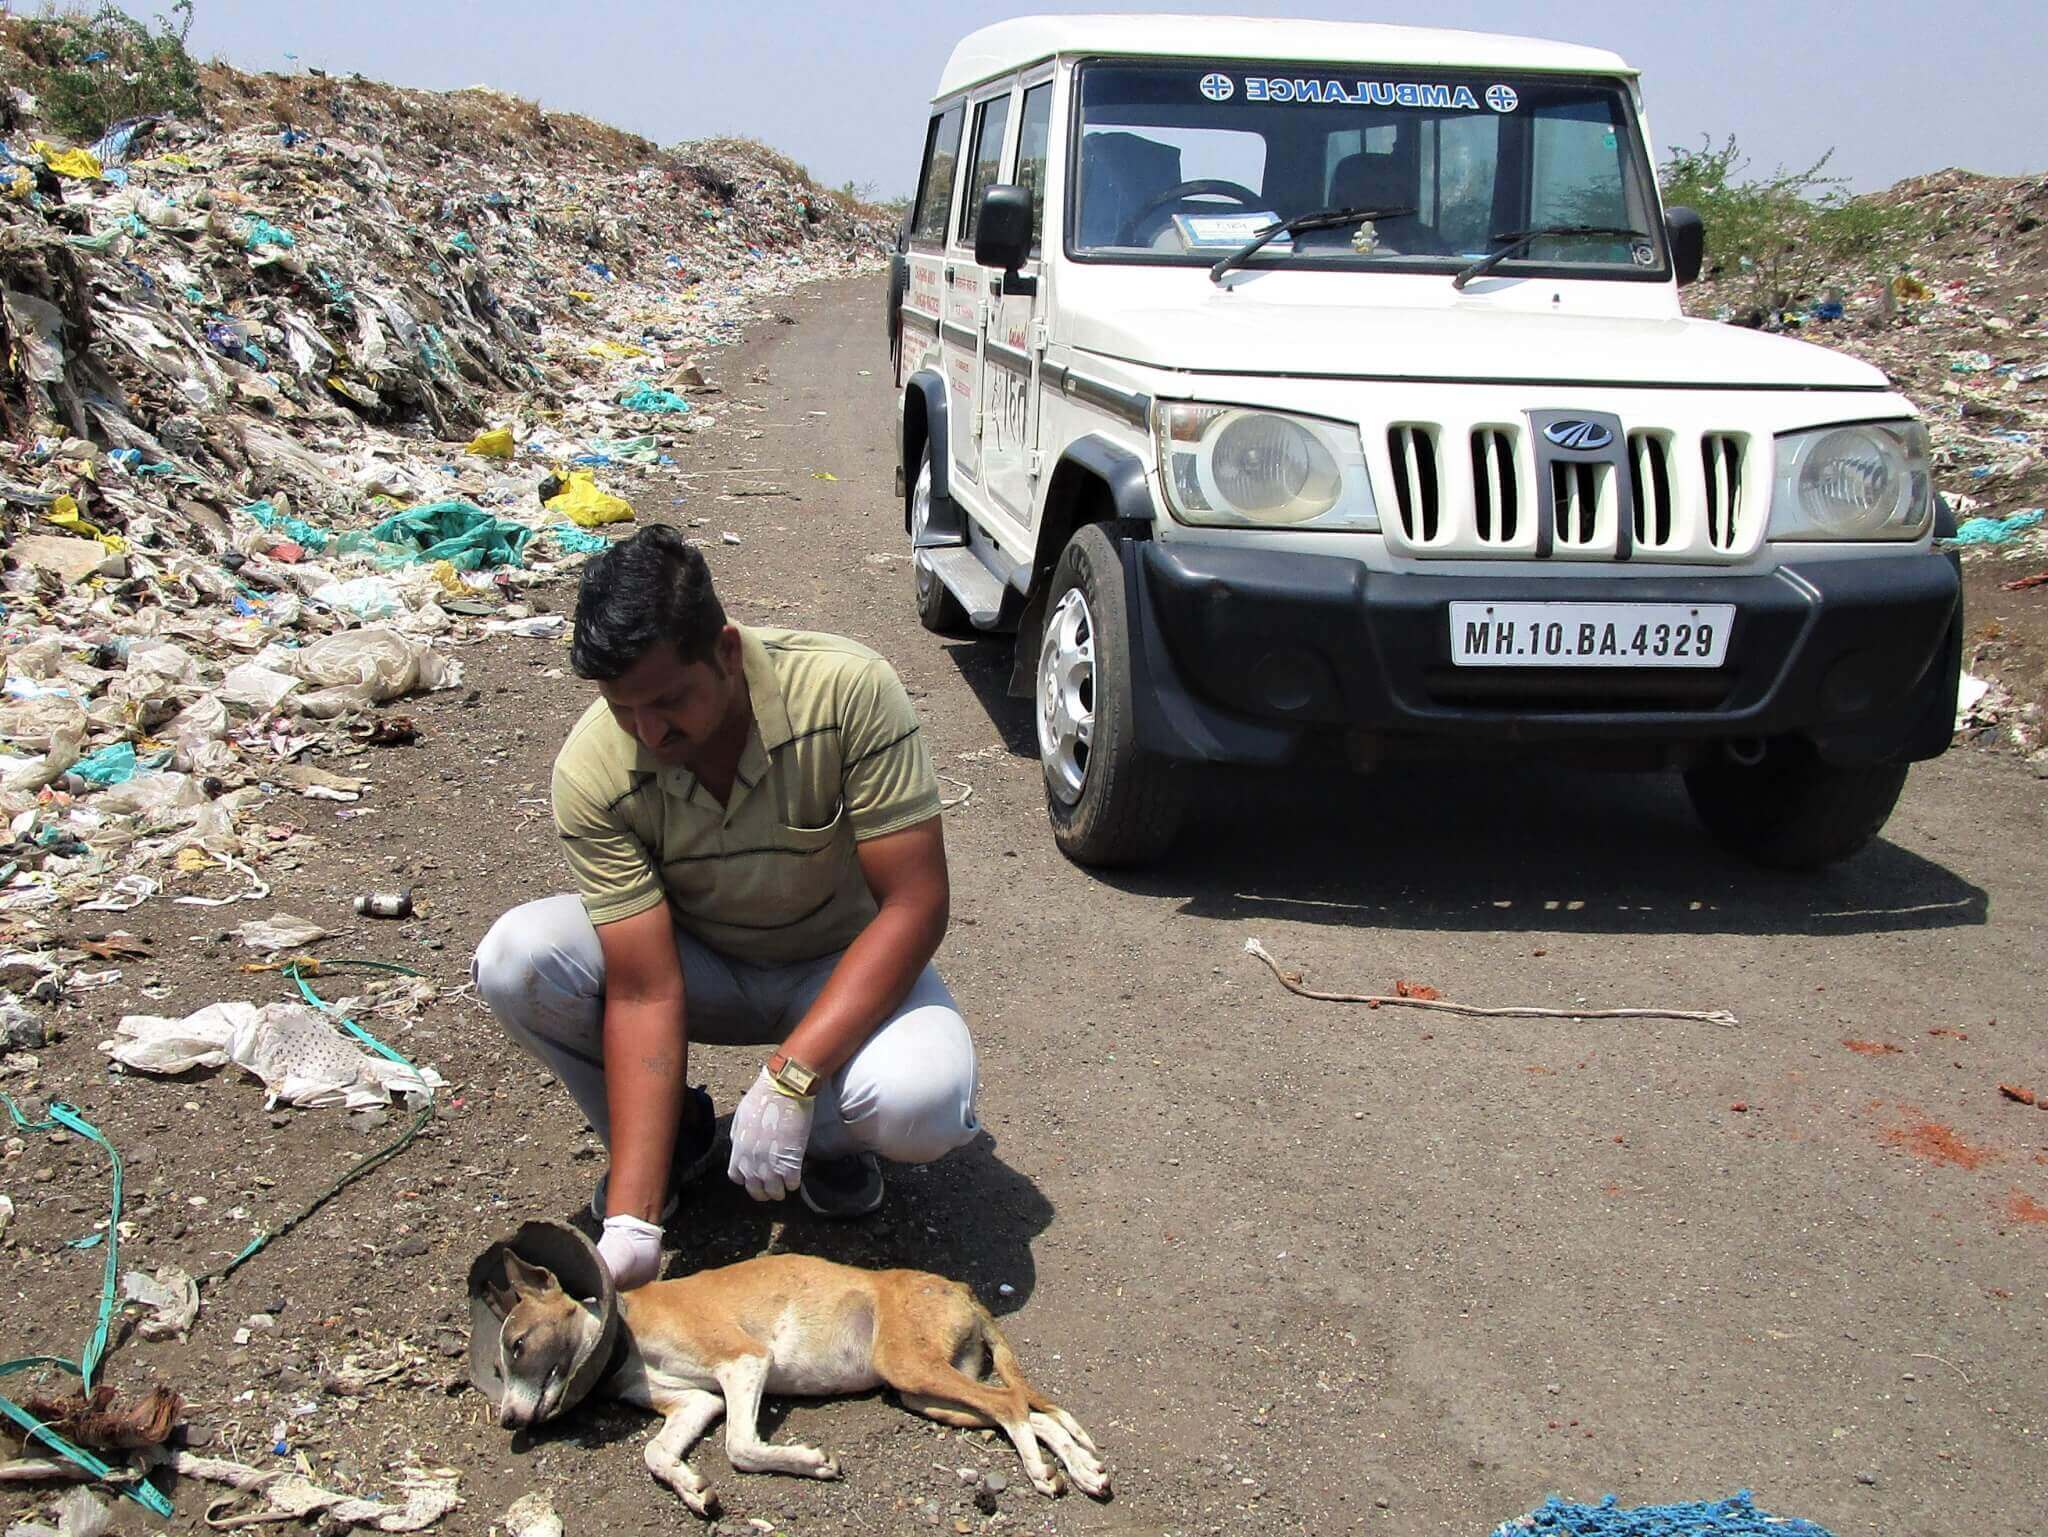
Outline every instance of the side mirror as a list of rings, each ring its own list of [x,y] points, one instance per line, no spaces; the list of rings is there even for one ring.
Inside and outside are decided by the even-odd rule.
[[[1029,257],[1032,237],[1032,198],[1027,188],[1013,185],[993,185],[984,190],[976,217],[975,236],[975,259],[978,264],[1010,274],[1015,274]]]
[[[1666,209],[1667,234],[1677,282],[1681,287],[1693,282],[1700,276],[1705,249],[1703,220],[1696,210],[1681,205]]]

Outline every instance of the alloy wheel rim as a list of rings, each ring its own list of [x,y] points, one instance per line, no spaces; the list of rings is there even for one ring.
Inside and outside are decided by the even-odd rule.
[[[1063,595],[1047,620],[1037,668],[1037,727],[1041,760],[1050,788],[1064,803],[1077,803],[1084,789],[1090,761],[1095,720],[1095,668],[1093,618],[1082,590],[1075,587]]]
[[[913,490],[911,503],[912,551],[914,578],[920,601],[928,601],[933,583],[937,580],[927,551],[919,547],[917,541],[923,537],[930,523],[933,479],[932,467],[928,456],[922,464]]]

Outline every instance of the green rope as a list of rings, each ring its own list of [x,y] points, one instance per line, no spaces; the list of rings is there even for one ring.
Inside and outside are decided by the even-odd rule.
[[[0,1363],[0,1378],[40,1366],[51,1366],[80,1377],[84,1394],[90,1395],[94,1375],[104,1357],[114,1310],[118,1272],[118,1227],[124,1202],[122,1158],[109,1140],[73,1107],[53,1099],[47,1106],[47,1120],[30,1120],[11,1097],[0,1092],[0,1097],[18,1129],[29,1132],[66,1130],[86,1137],[106,1150],[112,1165],[112,1193],[102,1285],[95,1327],[78,1362],[55,1356],[33,1356]],[[118,1470],[70,1442],[11,1400],[0,1394],[0,1411],[22,1428],[29,1437],[42,1442],[68,1460],[103,1480],[119,1480]],[[172,1504],[145,1479],[117,1483],[118,1491],[161,1516],[174,1515]]]
[[[51,1367],[79,1377],[87,1394],[106,1350],[114,1310],[118,1267],[118,1229],[124,1200],[122,1158],[109,1140],[67,1103],[50,1101],[46,1120],[32,1121],[4,1092],[0,1095],[16,1126],[25,1131],[70,1130],[104,1147],[112,1163],[112,1196],[101,1297],[94,1331],[78,1362],[55,1356],[31,1356],[0,1363],[0,1378],[38,1367]],[[110,1464],[74,1444],[13,1401],[0,1394],[0,1411],[27,1435],[161,1517],[174,1516],[174,1505],[145,1478]],[[288,1234],[342,1190],[398,1156],[415,1141],[434,1115],[431,1095],[415,1111],[411,1123],[400,1136],[353,1167],[280,1225],[259,1235],[225,1265],[196,1279],[202,1287],[227,1278],[275,1240]],[[380,1055],[417,1072],[415,1065],[317,995],[307,982],[302,967],[296,961],[284,969],[303,997]],[[416,976],[419,972],[398,964],[364,960],[325,962],[325,966],[351,966]]]

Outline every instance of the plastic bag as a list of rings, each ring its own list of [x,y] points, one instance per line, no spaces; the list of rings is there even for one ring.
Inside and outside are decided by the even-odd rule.
[[[688,401],[670,391],[652,387],[641,381],[620,397],[619,404],[626,410],[648,414],[686,414],[692,409]]]
[[[47,141],[37,140],[32,142],[32,147],[49,170],[58,176],[78,180],[98,180],[103,178],[103,168],[99,159],[88,150],[76,148],[61,150]]]
[[[219,697],[230,703],[239,704],[261,713],[275,709],[284,698],[301,685],[298,679],[251,662],[237,667],[227,673],[219,690]]]
[[[262,953],[275,953],[287,950],[297,950],[328,936],[328,931],[312,921],[281,911],[266,919],[246,919],[238,926],[237,933],[243,945]]]
[[[403,596],[397,585],[380,576],[364,576],[340,582],[331,582],[310,592],[308,596],[313,600],[367,621],[391,618],[406,611]]]
[[[467,502],[450,500],[422,505],[389,518],[369,530],[368,538],[379,543],[406,546],[422,561],[446,561],[456,568],[468,570],[521,564],[523,548],[534,532],[524,524],[502,520]]]
[[[466,453],[486,458],[511,459],[516,452],[516,443],[510,427],[501,427],[481,433],[467,445]]]
[[[548,510],[565,516],[580,527],[589,528],[634,518],[634,510],[628,502],[599,488],[591,472],[579,470],[571,473],[564,488],[544,504]]]
[[[137,775],[96,795],[91,802],[93,809],[115,815],[154,816],[200,804],[205,800],[204,792],[192,775],[175,772],[157,772]]]
[[[100,1042],[100,1049],[124,1065],[146,1073],[173,1074],[200,1067],[218,1067],[231,1062],[263,1080],[270,1103],[312,1108],[344,1105],[352,1109],[388,1104],[393,1096],[426,1097],[443,1082],[431,1069],[416,1069],[366,1053],[336,1031],[325,1019],[302,1005],[223,1002],[180,1019],[135,1015],[125,1016],[118,1022],[116,1039]]]
[[[460,686],[461,665],[440,655],[423,643],[411,640],[386,626],[331,634],[296,654],[291,665],[300,678],[320,689],[361,688],[372,703],[381,703],[415,691]]]

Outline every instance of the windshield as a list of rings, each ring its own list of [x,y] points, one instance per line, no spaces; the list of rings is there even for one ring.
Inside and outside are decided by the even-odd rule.
[[[1069,251],[1084,258],[1211,265],[1277,221],[1332,208],[1390,209],[1396,216],[1275,239],[1245,265],[1341,266],[1453,272],[1498,250],[1505,237],[1551,226],[1592,226],[1645,231],[1644,237],[1560,235],[1529,239],[1494,269],[1500,276],[1544,275],[1661,280],[1668,276],[1654,195],[1625,88],[1613,80],[1400,68],[1121,62],[1087,64],[1081,71]]]

